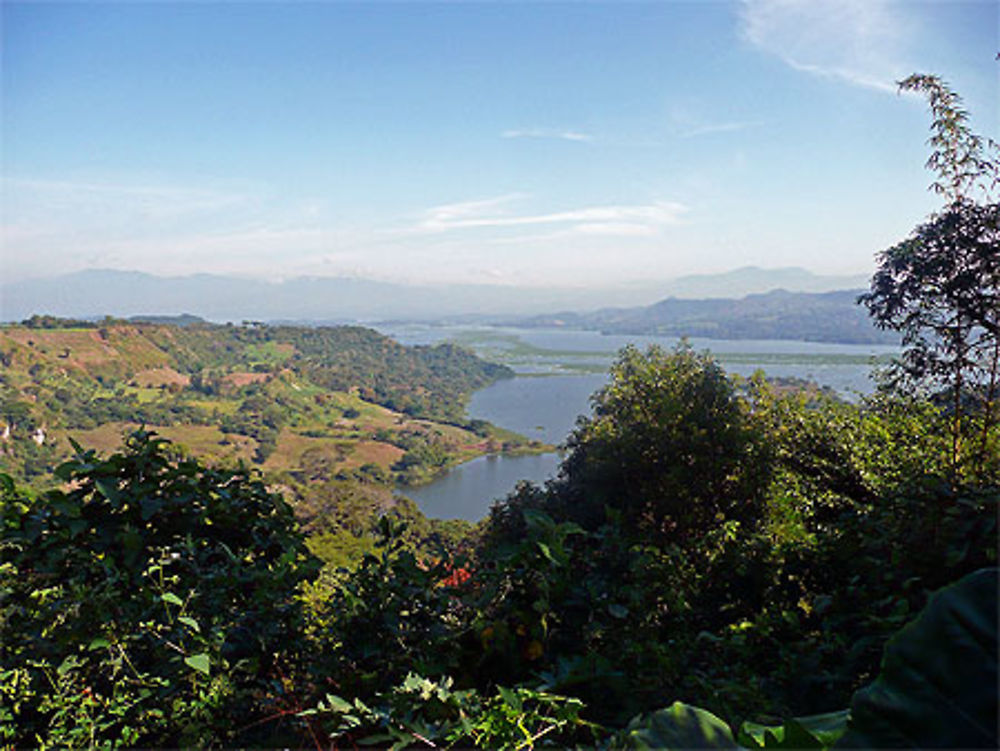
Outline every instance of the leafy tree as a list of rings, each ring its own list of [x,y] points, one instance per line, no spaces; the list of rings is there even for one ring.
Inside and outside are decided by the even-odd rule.
[[[0,505],[3,539],[0,573],[0,636],[4,701],[12,705],[13,745],[203,745],[257,737],[240,731],[257,725],[280,676],[301,650],[301,608],[296,599],[297,586],[314,574],[317,566],[296,530],[291,508],[246,472],[206,469],[192,461],[173,461],[162,440],[141,431],[130,438],[125,451],[103,460],[88,450],[58,469],[68,486],[31,499],[22,497],[4,477]]]
[[[764,449],[734,385],[714,361],[682,344],[671,354],[652,346],[645,354],[630,346],[624,349],[611,369],[611,382],[593,397],[594,418],[583,418],[567,442],[571,452],[561,470],[562,494],[574,510],[567,514],[591,527],[602,519],[605,505],[620,512],[628,525],[657,540],[679,542],[695,539],[726,520],[747,521],[757,516],[768,475]]]
[[[939,175],[931,187],[949,201],[944,209],[915,230],[906,240],[882,252],[869,292],[860,297],[879,327],[902,332],[904,349],[902,370],[906,377],[929,386],[949,401],[953,475],[958,473],[963,459],[963,439],[978,431],[977,447],[966,454],[973,477],[988,473],[990,451],[1000,449],[992,433],[996,424],[996,405],[1000,381],[1000,205],[996,201],[996,189],[1000,175],[996,144],[971,132],[960,98],[935,76],[913,75],[900,83],[900,89],[925,93],[933,115],[932,153],[926,165]],[[970,400],[979,422],[966,419]]]

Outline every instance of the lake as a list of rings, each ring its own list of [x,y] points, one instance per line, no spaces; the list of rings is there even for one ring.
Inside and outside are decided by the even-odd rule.
[[[423,345],[451,341],[467,347],[485,359],[509,365],[518,375],[476,392],[470,401],[467,414],[556,446],[564,442],[580,414],[590,414],[590,396],[607,382],[608,369],[620,349],[630,343],[642,348],[654,343],[668,349],[676,346],[677,338],[646,336],[603,335],[597,332],[556,329],[524,329],[484,326],[438,326],[407,324],[375,327],[404,344]],[[746,377],[760,369],[770,376],[806,378],[834,388],[843,398],[856,399],[874,388],[869,376],[873,362],[885,361],[899,353],[895,346],[827,344],[790,341],[690,339],[693,349],[710,351],[727,371]],[[561,457],[553,453],[539,456],[481,457],[456,467],[430,484],[399,491],[413,499],[429,517],[481,520],[496,499],[505,497],[521,479],[541,484],[555,473]]]

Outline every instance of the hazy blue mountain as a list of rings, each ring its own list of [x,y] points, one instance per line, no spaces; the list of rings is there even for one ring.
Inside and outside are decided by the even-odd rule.
[[[17,321],[39,312],[62,316],[85,317],[109,314],[121,317],[190,314],[214,321],[283,320],[359,321],[392,318],[422,319],[467,313],[512,314],[519,312],[536,313],[562,306],[592,307],[586,290],[511,288],[485,285],[413,286],[350,278],[300,278],[274,283],[257,280],[202,274],[180,277],[160,277],[138,272],[91,270],[61,276],[13,283],[0,286],[0,319]]]
[[[860,289],[818,293],[806,293],[777,290],[762,294],[749,295],[739,299],[711,299],[689,300],[669,298],[648,306],[629,308],[608,308],[589,313],[567,312],[518,320],[517,325],[544,327],[554,326],[602,331],[607,333],[702,337],[721,339],[789,339],[822,342],[863,343],[898,343],[898,337],[890,332],[881,331],[874,326],[865,308],[856,304]]]
[[[797,292],[825,292],[868,287],[869,277],[863,274],[844,276],[818,275],[799,267],[789,267],[766,269],[754,266],[746,266],[731,271],[714,274],[698,274],[679,277],[662,286],[660,297],[668,297],[692,299],[709,298],[741,298],[747,295],[764,293],[779,289]]]
[[[700,290],[733,290],[713,297],[738,297],[761,288],[828,288],[846,280],[840,277],[824,277],[796,268],[770,270],[748,267],[723,274],[682,277],[669,282],[658,281],[596,289],[560,287],[514,287],[490,285],[406,285],[351,278],[299,278],[277,282],[204,274],[176,277],[161,277],[139,272],[104,270],[89,270],[66,275],[8,283],[0,286],[0,320],[19,320],[36,313],[82,318],[109,315],[120,317],[191,315],[214,321],[269,320],[342,322],[396,319],[425,320],[480,316],[505,317],[542,314],[557,310],[589,311],[602,307],[651,304],[665,296],[686,299]]]

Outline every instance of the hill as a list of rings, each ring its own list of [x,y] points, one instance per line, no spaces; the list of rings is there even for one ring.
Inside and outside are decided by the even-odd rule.
[[[537,316],[517,321],[520,326],[560,326],[620,334],[648,334],[726,339],[787,339],[822,342],[853,343],[898,343],[898,336],[875,328],[865,310],[854,302],[861,290],[847,290],[819,293],[790,292],[783,290],[775,290],[767,293],[748,295],[740,299],[711,299],[691,300],[668,298],[649,306],[626,308],[609,308],[590,313],[562,313],[546,316]]]
[[[28,481],[44,477],[71,452],[70,438],[89,448],[117,449],[124,431],[145,424],[200,457],[214,461],[249,461],[287,485],[340,477],[360,477],[377,484],[420,480],[453,463],[489,451],[526,447],[526,441],[480,421],[464,419],[464,401],[472,391],[513,374],[507,368],[489,363],[456,346],[406,347],[374,331],[360,327],[220,326],[185,319],[185,326],[110,320],[92,323],[35,316],[24,324],[0,327],[0,435],[0,469]]]

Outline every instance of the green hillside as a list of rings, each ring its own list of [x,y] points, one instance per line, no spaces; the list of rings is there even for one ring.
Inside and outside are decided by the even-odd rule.
[[[195,456],[213,462],[245,462],[260,467],[275,481],[293,488],[308,481],[359,478],[378,484],[418,482],[452,464],[486,452],[539,448],[518,436],[463,416],[465,400],[471,392],[512,374],[508,368],[486,362],[456,346],[406,347],[372,330],[358,327],[303,328],[290,326],[134,323],[108,319],[98,324],[36,316],[22,324],[0,327],[0,469],[29,484],[41,484],[72,451],[70,439],[104,452],[119,448],[124,434],[144,424]]]

